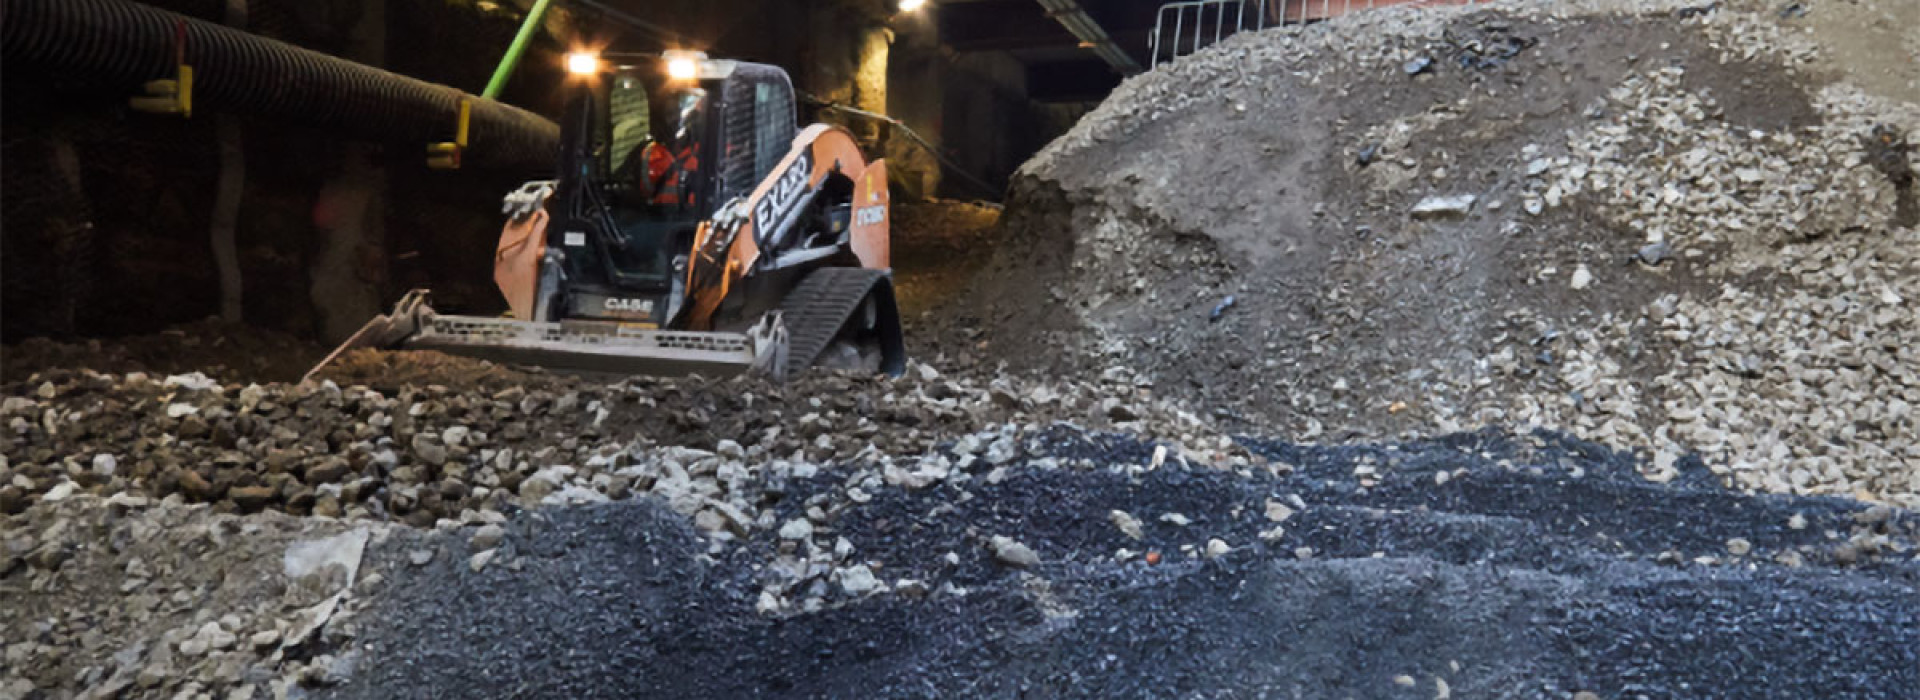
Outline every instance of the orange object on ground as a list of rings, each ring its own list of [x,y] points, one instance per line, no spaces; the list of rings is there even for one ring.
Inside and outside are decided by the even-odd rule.
[[[494,258],[495,265],[494,280],[509,304],[513,317],[520,320],[531,320],[541,259],[544,255],[546,244],[545,232],[550,217],[542,206],[525,216],[509,221],[503,228]]]

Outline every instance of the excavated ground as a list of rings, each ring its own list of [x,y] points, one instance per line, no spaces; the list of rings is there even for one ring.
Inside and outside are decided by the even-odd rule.
[[[1698,464],[1689,480],[1653,485],[1638,477],[1630,457],[1561,436],[1483,433],[1384,447],[1318,447],[1247,439],[1262,468],[1235,471],[1154,458],[1155,443],[1060,425],[1023,434],[1003,457],[964,439],[931,451],[964,466],[919,486],[866,484],[859,461],[822,464],[810,476],[750,467],[737,487],[757,493],[768,527],[701,529],[667,497],[522,511],[516,503],[433,528],[267,514],[242,517],[145,497],[71,495],[35,504],[23,517],[54,528],[18,531],[9,546],[29,549],[0,582],[10,601],[0,622],[24,633],[8,649],[17,686],[152,695],[198,690],[351,697],[834,697],[1197,696],[1528,697],[1909,697],[1920,667],[1920,517],[1840,499],[1740,495],[1719,488]]]
[[[1907,300],[1920,297],[1907,135],[1920,128],[1913,73],[1862,46],[1920,54],[1897,3],[1715,3],[1541,0],[1462,9],[1394,10],[1243,37],[1136,78],[1020,173],[1007,212],[955,202],[899,209],[897,269],[916,361],[900,379],[814,374],[782,387],[749,378],[591,380],[421,353],[354,352],[311,385],[289,385],[323,349],[278,336],[202,323],[148,338],[7,347],[0,376],[0,697],[1525,697],[1912,697],[1920,677],[1920,517],[1909,511],[1919,491],[1920,338]],[[1410,213],[1424,199],[1474,194],[1466,209]]]

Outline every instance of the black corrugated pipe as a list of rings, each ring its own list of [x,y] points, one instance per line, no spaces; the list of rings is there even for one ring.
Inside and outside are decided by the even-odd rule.
[[[0,58],[16,66],[46,71],[60,81],[135,95],[146,81],[173,77],[177,27],[185,26],[185,62],[195,70],[192,99],[197,112],[203,108],[336,130],[364,140],[410,144],[424,157],[426,144],[452,140],[461,90],[411,78],[126,0],[0,0]],[[548,119],[516,107],[472,96],[469,145],[464,161],[469,166],[551,171],[557,152],[558,126]]]

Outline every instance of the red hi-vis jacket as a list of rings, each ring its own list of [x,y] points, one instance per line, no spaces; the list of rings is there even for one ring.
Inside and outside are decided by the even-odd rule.
[[[669,171],[673,166],[674,158],[666,148],[657,143],[648,144],[646,151],[648,183],[662,182],[653,195],[654,204],[693,205],[694,193],[687,190],[689,183],[682,182],[681,173],[698,171],[699,165],[695,149],[690,145],[681,152],[682,169]]]

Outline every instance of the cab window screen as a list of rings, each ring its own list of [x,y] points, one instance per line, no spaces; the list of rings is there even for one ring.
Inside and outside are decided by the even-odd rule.
[[[763,179],[770,173],[789,149],[791,136],[778,127],[782,119],[792,119],[786,112],[784,97],[773,83],[763,82],[755,85],[755,122],[757,132],[754,171],[756,179]]]
[[[610,150],[611,159],[609,172],[619,172],[629,158],[638,157],[637,148],[647,139],[650,132],[649,109],[645,86],[637,76],[626,73],[615,75],[609,92]]]

